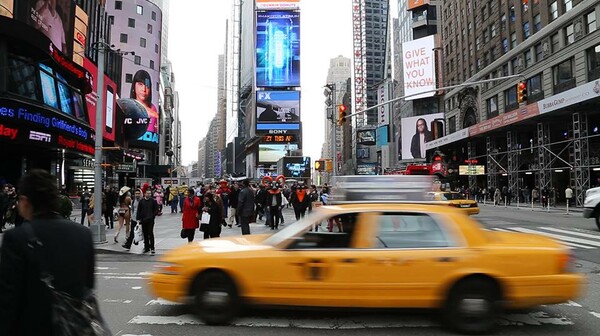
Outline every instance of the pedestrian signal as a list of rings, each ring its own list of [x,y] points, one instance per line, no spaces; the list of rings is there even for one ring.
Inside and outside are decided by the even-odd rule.
[[[321,171],[325,170],[325,164],[324,160],[316,160],[315,163],[315,170],[317,171]]]

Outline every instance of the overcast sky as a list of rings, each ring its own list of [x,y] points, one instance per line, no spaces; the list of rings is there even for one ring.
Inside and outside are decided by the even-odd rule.
[[[224,53],[226,20],[231,18],[233,0],[204,1],[172,0],[170,6],[169,50],[168,55],[173,64],[176,81],[176,89],[179,93],[180,101],[180,113],[183,127],[182,140],[183,162],[186,166],[197,159],[197,144],[207,133],[209,124],[217,110],[217,73],[218,55]],[[324,104],[323,87],[326,83],[329,60],[340,55],[351,58],[352,54],[352,0],[301,0],[301,88],[302,92],[301,111],[304,131],[304,154],[314,159],[319,159],[324,138]],[[242,55],[242,57],[256,57],[253,55]]]

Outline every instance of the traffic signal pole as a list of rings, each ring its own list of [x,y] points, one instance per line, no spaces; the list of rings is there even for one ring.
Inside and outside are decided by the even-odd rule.
[[[474,86],[480,84],[508,79],[519,78],[524,78],[523,75],[518,74],[514,75],[506,76],[484,80],[477,81],[467,82],[460,84],[429,90],[424,91],[414,94],[397,97],[384,102],[353,113],[346,116],[347,118],[355,116],[359,114],[364,113],[370,110],[376,109],[380,107],[397,101],[415,96],[418,96],[423,94],[428,93],[450,90],[457,88],[467,87]]]
[[[332,106],[332,116],[331,120],[332,124],[332,156],[333,168],[331,173],[331,177],[336,176],[337,164],[337,132],[336,123],[337,125],[336,116],[336,112],[335,107],[337,106],[336,83],[331,84]],[[333,180],[329,182],[333,185]]]

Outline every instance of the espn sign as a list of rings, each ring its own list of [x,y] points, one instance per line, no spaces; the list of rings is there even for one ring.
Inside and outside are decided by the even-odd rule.
[[[52,139],[51,135],[46,133],[34,131],[30,131],[29,135],[29,139],[31,140],[43,142],[50,143]]]

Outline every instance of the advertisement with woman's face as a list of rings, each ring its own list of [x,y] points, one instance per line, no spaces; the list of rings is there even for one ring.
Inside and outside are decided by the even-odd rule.
[[[129,98],[119,99],[118,103],[124,114],[124,134],[130,145],[141,148],[155,148],[159,143],[159,111],[155,103],[157,99],[157,92],[153,84],[153,78],[147,70],[139,69],[133,76],[129,89]]]

